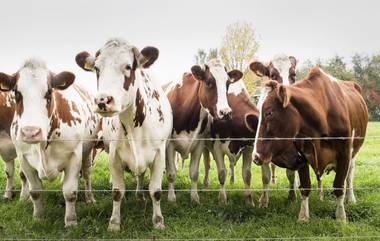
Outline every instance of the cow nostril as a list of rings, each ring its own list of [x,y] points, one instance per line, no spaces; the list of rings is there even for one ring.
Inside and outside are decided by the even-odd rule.
[[[112,96],[108,96],[107,99],[107,104],[109,104],[113,101],[113,97]]]
[[[106,104],[102,102],[100,103],[98,103],[98,108],[102,110],[105,110],[106,108]]]

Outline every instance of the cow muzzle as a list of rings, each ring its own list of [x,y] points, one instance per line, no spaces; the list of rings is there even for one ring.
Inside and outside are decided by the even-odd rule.
[[[232,112],[231,108],[224,108],[219,110],[218,109],[217,115],[219,119],[224,120],[230,120],[232,117]]]
[[[263,156],[261,154],[254,152],[252,156],[253,162],[257,165],[261,166],[261,165],[269,163],[271,161],[271,157],[269,158],[263,158]]]
[[[95,112],[105,117],[109,117],[114,115],[118,113],[118,112],[115,107],[115,102],[113,97],[111,96],[101,95],[95,98],[95,103],[96,107]]]
[[[32,126],[26,126],[21,128],[21,137],[22,141],[23,141],[30,144],[35,144],[40,142],[43,141],[42,130],[41,128]]]

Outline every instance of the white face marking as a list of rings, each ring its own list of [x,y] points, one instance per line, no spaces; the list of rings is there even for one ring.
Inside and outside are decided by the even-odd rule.
[[[257,140],[259,136],[259,132],[262,120],[262,112],[263,104],[270,90],[264,87],[261,90],[260,96],[257,107],[259,110],[259,117],[258,122],[257,129],[255,137],[254,146],[253,155],[258,154],[257,151]]]
[[[330,80],[334,82],[338,82],[339,80],[329,74],[326,73],[323,69],[319,68],[322,73],[327,76]]]
[[[235,94],[233,95],[237,96],[241,93],[246,91],[246,87],[242,79],[240,79],[240,80],[233,83],[229,85],[228,92],[228,94]]]
[[[288,85],[290,84],[289,75],[289,70],[291,67],[292,66],[290,61],[288,57],[286,56],[282,56],[278,57],[271,61],[274,66],[279,72],[279,73],[283,80],[283,85]]]
[[[210,60],[207,64],[211,73],[215,79],[217,91],[217,102],[216,107],[217,115],[219,118],[223,118],[223,114],[221,114],[221,112],[226,114],[231,112],[231,109],[228,103],[227,96],[227,91],[226,87],[228,80],[229,82],[229,77],[226,71],[224,66],[220,60],[218,60],[212,59],[214,60]]]
[[[101,53],[95,63],[95,67],[99,68],[99,85],[96,97],[99,98],[112,96],[114,103],[114,110],[119,112],[127,108],[131,104],[133,100],[125,96],[126,90],[123,88],[124,84],[124,77],[130,77],[132,71],[127,69],[133,67],[134,59],[134,54],[132,50],[133,46],[128,44],[125,40],[117,40],[117,39],[108,41],[105,45],[100,51]],[[138,76],[136,73],[136,79]]]
[[[19,78],[17,84],[17,90],[21,93],[22,97],[21,103],[19,103],[23,105],[23,111],[22,115],[18,119],[18,124],[20,128],[27,126],[31,126],[41,128],[43,138],[46,139],[49,125],[48,111],[46,107],[47,103],[45,96],[48,90],[48,76],[49,72],[47,69],[45,64],[39,60],[33,59],[27,61],[24,65],[19,71]]]

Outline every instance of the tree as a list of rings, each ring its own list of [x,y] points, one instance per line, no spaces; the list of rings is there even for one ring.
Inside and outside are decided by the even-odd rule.
[[[218,58],[218,49],[216,48],[210,48],[208,52],[208,53],[203,49],[198,49],[197,54],[195,56],[195,63],[199,65],[202,65],[209,61],[209,60],[214,58]]]
[[[255,31],[250,23],[240,23],[238,22],[231,25],[227,26],[225,35],[223,38],[220,50],[220,55],[225,64],[228,69],[237,69],[243,71],[246,69],[256,53],[259,47],[259,42],[256,35]]]

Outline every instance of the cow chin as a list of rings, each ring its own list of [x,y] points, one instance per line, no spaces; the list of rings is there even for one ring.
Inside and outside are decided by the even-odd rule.
[[[103,117],[111,117],[115,116],[119,114],[119,111],[109,110],[106,111],[102,110],[96,110],[95,112]]]

